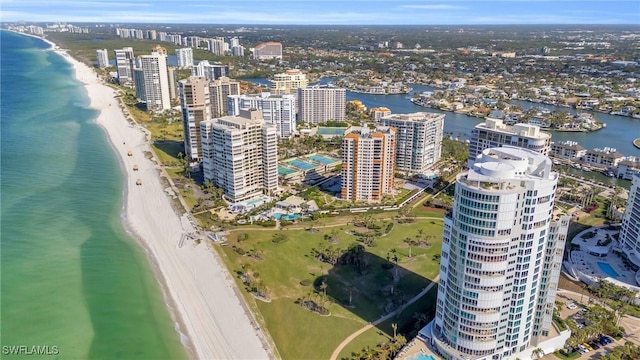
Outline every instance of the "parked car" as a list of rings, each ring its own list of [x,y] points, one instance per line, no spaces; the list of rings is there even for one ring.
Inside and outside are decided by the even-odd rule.
[[[579,352],[582,354],[589,352],[589,348],[588,350],[583,344],[578,344],[577,347]]]
[[[590,345],[586,343],[582,343],[581,345],[587,349],[587,350],[592,351],[593,349]]]
[[[600,347],[600,346],[596,341],[592,341],[587,344],[589,345],[595,350],[599,349]]]
[[[609,344],[613,342],[613,338],[612,340],[610,337],[603,335],[600,338],[601,341],[605,342],[605,344]]]

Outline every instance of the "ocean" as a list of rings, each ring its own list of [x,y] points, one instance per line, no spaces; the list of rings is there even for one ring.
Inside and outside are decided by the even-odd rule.
[[[2,359],[17,354],[10,358],[88,359],[186,359],[187,355],[169,312],[160,287],[153,274],[150,261],[141,248],[128,234],[122,224],[124,185],[123,172],[103,130],[93,121],[97,113],[88,107],[89,102],[82,84],[73,78],[72,67],[40,40],[0,30],[0,115],[1,188],[0,301]],[[28,356],[35,351],[49,356]]]

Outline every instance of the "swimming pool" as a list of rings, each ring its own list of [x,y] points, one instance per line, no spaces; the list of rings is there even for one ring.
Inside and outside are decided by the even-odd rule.
[[[315,168],[316,166],[312,164],[306,162],[299,159],[296,159],[286,162],[290,165],[299,168],[303,170],[309,170]]]
[[[415,355],[412,357],[406,359],[408,360],[435,360],[435,358],[433,356],[424,354],[423,353],[419,353]]]
[[[281,213],[275,213],[272,215],[274,219],[285,220],[290,221],[295,220],[301,217],[301,215],[299,214],[291,214],[285,215]]]
[[[324,156],[315,154],[317,155],[311,155],[306,157],[312,160],[316,161],[323,164],[324,165],[326,165],[341,161],[341,160],[334,158]]]
[[[610,264],[601,262],[597,262],[598,267],[604,272],[608,275],[613,278],[617,278],[620,276]]]

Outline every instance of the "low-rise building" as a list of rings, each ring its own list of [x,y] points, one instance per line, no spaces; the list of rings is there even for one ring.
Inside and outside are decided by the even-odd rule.
[[[633,160],[629,159],[623,160],[618,164],[617,168],[617,172],[616,176],[623,179],[628,180],[633,180],[633,176],[640,176],[640,159],[634,158]]]
[[[606,147],[602,149],[598,148],[592,149],[587,151],[583,159],[586,164],[596,167],[603,168],[612,168],[617,167],[620,162],[624,160],[624,155],[613,148]]]
[[[575,161],[583,158],[586,154],[587,150],[576,142],[567,140],[568,141],[551,142],[550,156],[555,158],[571,160]]]

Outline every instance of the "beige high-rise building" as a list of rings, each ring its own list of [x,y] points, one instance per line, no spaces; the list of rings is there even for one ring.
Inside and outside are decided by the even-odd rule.
[[[396,170],[408,174],[422,174],[430,171],[436,162],[440,160],[445,114],[422,112],[409,114],[397,114],[385,116],[380,119],[380,124],[386,126],[391,126],[397,128]]]
[[[292,70],[287,70],[285,73],[275,74],[273,79],[269,81],[271,81],[270,92],[274,95],[297,94],[297,88],[306,88],[308,85],[308,81],[306,75],[299,70],[294,69]]]
[[[380,126],[371,131],[366,125],[362,127],[349,127],[345,133],[343,144],[342,185],[341,194],[343,199],[354,201],[380,201],[385,194],[391,194],[394,190],[394,177],[396,142],[397,130],[392,127]]]
[[[211,114],[212,118],[224,116],[228,114],[228,95],[240,95],[240,83],[227,77],[221,77],[221,78],[211,81],[209,87],[211,110]]]
[[[272,195],[278,191],[278,176],[277,161],[278,157],[277,130],[276,126],[265,122],[260,110],[241,110],[239,116],[225,116],[201,122],[202,154],[204,177],[205,181],[210,181],[216,186],[224,189],[226,198],[232,202],[244,201],[262,195]]]
[[[202,152],[200,129],[200,123],[211,119],[211,114],[209,88],[209,81],[203,77],[191,77],[179,82],[179,89],[182,114],[184,136],[185,154],[191,160],[200,160]]]

